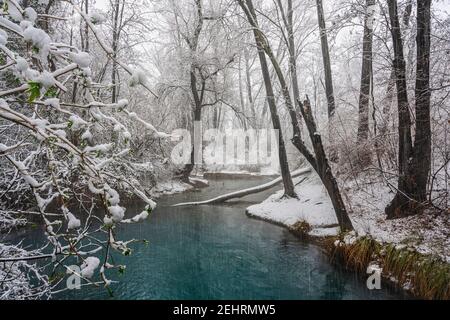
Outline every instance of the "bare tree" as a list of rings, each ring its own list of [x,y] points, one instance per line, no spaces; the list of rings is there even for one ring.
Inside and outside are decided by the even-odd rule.
[[[415,108],[416,112],[416,125],[414,146],[412,145],[411,130],[411,123],[406,89],[405,70],[405,63],[403,57],[403,46],[398,19],[397,0],[388,0],[390,20],[395,53],[394,66],[397,77],[397,86],[399,117],[399,174],[397,194],[386,209],[387,218],[397,218],[416,214],[422,211],[427,200],[426,194],[428,178],[431,165],[431,135],[430,112],[430,64],[431,0],[417,1],[417,64],[415,96],[416,94],[416,102]]]
[[[283,5],[281,0],[277,0],[277,4],[280,9],[282,20],[287,32],[287,43],[289,55],[289,69],[292,85],[292,89],[294,101],[298,101],[300,98],[300,93],[298,80],[297,63],[297,50],[295,42],[293,22],[294,12],[292,2],[292,0],[287,0],[287,12],[284,11]]]
[[[370,155],[365,145],[367,141],[369,132],[369,109],[370,95],[372,87],[372,59],[373,55],[372,51],[373,31],[373,14],[372,10],[374,10],[375,0],[366,0],[366,9],[364,26],[363,45],[363,50],[360,93],[359,100],[359,119],[357,139],[359,147],[363,147],[363,151],[361,154],[361,162],[367,165]]]
[[[266,90],[267,100],[271,115],[273,127],[274,129],[279,131],[278,142],[280,168],[283,179],[284,191],[285,195],[291,197],[296,197],[294,186],[290,172],[282,130],[281,124],[276,105],[272,82],[268,65],[265,54],[268,50],[271,51],[268,45],[265,37],[260,30],[259,27],[255,11],[251,0],[242,1],[244,0],[239,0],[239,4],[243,10],[252,26],[256,44],[257,46],[261,69],[264,80]],[[283,86],[284,96],[290,98],[289,91],[286,92],[286,86]],[[271,59],[273,59],[274,55],[271,55]]]
[[[116,103],[119,91],[117,80],[118,76],[118,65],[116,61],[117,60],[119,45],[119,41],[121,34],[123,26],[123,16],[125,4],[125,1],[115,0],[113,4],[112,1],[110,4],[113,10],[113,18],[112,41],[113,58],[112,67],[111,81],[112,89],[112,103]]]
[[[327,32],[324,14],[323,4],[323,0],[316,0],[319,27],[321,44],[323,61],[325,78],[325,86],[326,94],[328,105],[328,113],[329,119],[333,118],[336,109],[334,93],[333,80],[331,67],[331,63]]]
[[[336,107],[334,92],[333,78],[332,74],[330,54],[328,40],[327,31],[322,0],[316,0],[317,11],[322,53],[325,81],[325,88],[328,107],[329,129],[328,136],[330,144],[329,152],[330,160],[334,162],[338,160],[339,155],[336,149],[336,140],[334,132],[335,115]]]
[[[279,64],[271,49],[267,39],[259,27],[255,11],[251,0],[246,0],[245,5],[243,0],[238,1],[253,28],[256,42],[258,46],[261,63],[267,65],[264,53],[270,58],[283,92],[283,96],[288,107],[294,134],[292,142],[311,165],[318,174],[327,190],[333,205],[339,225],[342,231],[352,230],[353,227],[342,199],[338,185],[328,161],[321,137],[318,133],[317,127],[313,117],[309,100],[308,98],[303,104],[298,99],[298,104],[308,129],[309,135],[314,147],[314,154],[308,149],[301,136],[297,115],[295,111],[290,109],[290,96],[284,76]],[[262,68],[268,71],[263,73],[264,77],[269,79],[265,82],[270,84],[268,91],[273,94],[273,92],[267,66]],[[271,109],[275,107],[275,103],[273,101]],[[269,99],[269,106],[271,102]]]
[[[294,143],[313,167],[318,174],[326,189],[331,200],[340,227],[342,231],[349,231],[354,229],[342,198],[338,183],[335,178],[327,157],[320,134],[318,132],[316,124],[313,116],[309,99],[308,98],[302,103],[298,101],[299,106],[305,122],[313,145],[314,153],[310,152],[303,141],[299,139],[294,140]]]
[[[203,0],[195,0],[195,6],[194,21],[191,26],[183,17],[179,16],[179,12],[173,12],[177,32],[180,38],[186,44],[190,54],[189,75],[188,85],[192,103],[191,132],[195,134],[194,123],[202,123],[202,112],[205,107],[215,107],[224,102],[223,96],[219,94],[215,86],[216,80],[218,75],[229,67],[235,61],[235,55],[233,54],[228,57],[220,57],[216,56],[211,59],[202,62],[199,58],[206,50],[210,45],[209,41],[205,46],[206,48],[201,47],[201,35],[211,30],[204,30],[207,26],[207,22],[212,22],[220,19],[223,17],[204,15]],[[184,166],[180,173],[181,180],[185,182],[190,183],[189,177],[199,159],[199,155],[202,151],[200,147],[194,145],[196,139],[192,139],[191,144],[191,149],[190,162]],[[183,23],[188,26],[188,30],[182,30],[178,19],[184,19]],[[175,7],[175,3],[171,5]]]

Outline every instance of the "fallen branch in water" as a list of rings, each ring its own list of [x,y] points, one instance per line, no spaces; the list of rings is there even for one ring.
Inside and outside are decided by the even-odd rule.
[[[280,177],[276,179],[262,185],[257,186],[238,191],[223,195],[217,197],[209,200],[197,202],[193,202],[181,203],[173,205],[173,207],[188,206],[192,206],[212,204],[222,203],[228,200],[237,198],[241,198],[245,196],[262,192],[272,188],[282,182],[282,178]],[[310,168],[305,168],[294,171],[292,174],[292,179],[306,174],[311,173],[312,169]]]

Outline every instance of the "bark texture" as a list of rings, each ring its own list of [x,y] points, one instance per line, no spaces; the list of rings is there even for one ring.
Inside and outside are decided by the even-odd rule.
[[[397,193],[392,201],[386,209],[386,214],[389,219],[403,217],[420,213],[426,205],[427,199],[427,185],[431,164],[431,139],[430,106],[431,93],[429,88],[430,84],[430,41],[431,23],[430,18],[431,0],[422,0],[417,2],[417,64],[415,98],[416,124],[414,147],[412,143],[411,132],[411,122],[408,107],[408,103],[406,91],[405,66],[403,56],[403,49],[397,11],[397,0],[388,0],[390,19],[395,52],[394,67],[396,71],[399,117],[399,176]]]

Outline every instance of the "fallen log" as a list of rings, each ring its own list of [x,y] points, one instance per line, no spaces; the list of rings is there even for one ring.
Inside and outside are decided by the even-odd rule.
[[[222,195],[212,199],[203,201],[195,202],[191,202],[181,203],[173,205],[173,207],[188,206],[193,206],[202,205],[223,203],[224,202],[232,199],[241,198],[248,195],[254,194],[268,190],[282,182],[282,176],[276,179],[262,185],[257,186],[233,192],[228,194]],[[312,169],[310,168],[305,168],[294,171],[292,174],[292,179],[306,174],[311,173]]]

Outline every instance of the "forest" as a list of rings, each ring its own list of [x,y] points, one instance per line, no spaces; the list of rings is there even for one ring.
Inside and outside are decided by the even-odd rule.
[[[294,298],[375,298],[366,288],[366,271],[377,272],[400,293],[423,299],[450,299],[450,0],[0,0],[0,300],[36,300],[116,296],[123,299]],[[347,297],[339,286],[327,297],[322,286],[305,294],[288,286],[305,278],[292,272],[306,256],[315,254],[316,246],[332,262],[322,265],[329,276],[352,282],[330,267],[336,263],[364,277]],[[276,268],[270,260],[283,249],[265,247],[270,239],[283,240],[298,246],[307,241],[311,247],[306,253],[295,251]],[[243,295],[239,284],[225,277],[242,272],[240,262],[247,266],[252,295]],[[274,295],[264,295],[257,284],[270,286],[271,276],[279,279]],[[158,289],[128,289],[135,280]],[[319,272],[316,281],[330,287]],[[382,291],[380,298],[390,298],[392,291]],[[147,251],[155,259],[146,267]],[[191,278],[178,270],[188,268]],[[196,293],[194,279],[201,280]],[[199,258],[204,249],[208,258]]]

